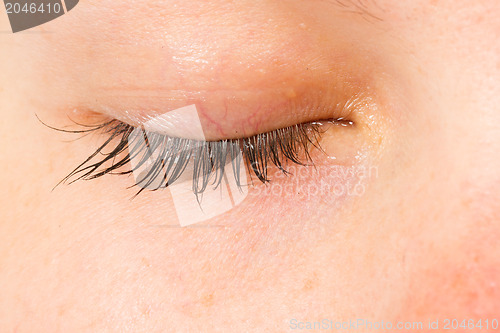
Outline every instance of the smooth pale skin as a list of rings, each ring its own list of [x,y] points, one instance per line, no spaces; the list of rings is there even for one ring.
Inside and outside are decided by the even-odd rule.
[[[2,165],[0,203],[0,326],[3,332],[189,331],[282,332],[292,329],[292,319],[303,322],[330,319],[337,322],[361,319],[390,322],[422,321],[452,319],[500,319],[500,42],[500,1],[377,0],[362,6],[356,1],[339,3],[318,0],[258,1],[173,1],[123,3],[85,0],[65,16],[25,33],[11,34],[5,12],[0,13],[0,108],[0,161]],[[217,136],[229,135],[229,127],[209,102],[235,97],[241,107],[229,109],[227,121],[236,121],[250,132],[275,125],[279,119],[303,122],[279,110],[276,119],[252,123],[249,114],[258,101],[283,96],[292,99],[306,73],[303,68],[319,55],[315,74],[330,68],[336,97],[357,92],[362,100],[351,110],[357,127],[331,129],[322,141],[336,161],[317,155],[321,167],[371,168],[377,171],[362,180],[363,193],[345,196],[272,192],[273,185],[255,195],[256,188],[240,206],[209,221],[209,227],[176,228],[175,212],[168,192],[147,192],[131,201],[131,178],[112,176],[52,189],[54,185],[94,150],[103,137],[96,135],[68,143],[76,137],[48,129],[37,120],[34,113],[50,125],[68,126],[68,115],[87,121],[90,111],[116,116],[124,112],[179,107],[194,99],[208,101],[206,112],[213,115]],[[348,188],[350,178],[320,179],[309,169],[301,178],[303,186],[328,182]],[[259,98],[240,96],[244,89],[255,91]],[[320,86],[314,74],[304,86]],[[291,182],[294,176],[277,180],[275,184]]]

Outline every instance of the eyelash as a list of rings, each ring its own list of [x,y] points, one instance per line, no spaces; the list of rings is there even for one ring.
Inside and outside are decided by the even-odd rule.
[[[164,187],[172,183],[182,175],[187,164],[192,161],[194,166],[192,190],[197,197],[202,194],[210,183],[216,188],[221,184],[224,174],[224,167],[229,156],[237,186],[241,188],[239,171],[242,160],[253,174],[264,184],[270,181],[267,170],[270,163],[287,175],[286,164],[289,162],[304,166],[314,164],[309,153],[311,146],[322,151],[319,142],[322,131],[320,122],[312,122],[295,125],[246,138],[215,141],[199,141],[175,137],[171,137],[156,133],[148,132],[117,120],[113,120],[97,126],[87,126],[87,130],[71,131],[48,127],[64,132],[88,134],[92,132],[100,132],[108,136],[107,140],[93,153],[59,183],[71,183],[81,180],[95,179],[110,174],[129,175],[149,159],[154,153],[157,157],[145,178],[140,181],[150,185],[162,171]],[[144,153],[136,166],[124,171],[118,171],[131,161],[131,154],[134,159],[139,153]],[[140,135],[146,139],[141,143],[133,142]],[[137,132],[142,133],[131,140],[131,135]],[[326,121],[332,124],[343,119]],[[140,194],[146,187],[142,187],[136,195]],[[112,146],[108,154],[103,151]]]

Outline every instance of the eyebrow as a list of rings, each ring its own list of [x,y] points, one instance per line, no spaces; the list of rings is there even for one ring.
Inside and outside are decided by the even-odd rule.
[[[384,21],[378,13],[382,11],[382,9],[377,1],[378,0],[321,0],[337,7],[341,11],[349,13],[359,14],[360,15],[369,22],[374,21]]]

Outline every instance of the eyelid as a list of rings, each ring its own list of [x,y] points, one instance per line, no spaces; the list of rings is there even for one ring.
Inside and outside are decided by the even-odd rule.
[[[184,163],[192,158],[194,163],[194,170],[206,170],[200,175],[193,175],[193,191],[197,196],[203,193],[215,174],[215,179],[221,180],[226,159],[238,164],[235,153],[235,149],[241,149],[242,155],[249,170],[263,183],[270,181],[268,174],[268,166],[272,165],[287,174],[285,166],[288,162],[302,165],[313,164],[308,151],[313,147],[320,149],[319,144],[320,129],[321,123],[314,123],[300,124],[294,126],[256,135],[250,138],[201,142],[183,138],[174,138],[155,133],[146,134],[144,129],[134,127],[117,120],[86,130],[84,132],[100,131],[108,135],[108,139],[87,159],[61,181],[71,183],[81,179],[94,179],[109,174],[127,174],[134,173],[134,166],[129,170],[123,171],[124,167],[131,162],[131,158],[139,156],[145,146],[137,146],[129,140],[131,135],[135,131],[142,131],[150,139],[146,151],[150,151],[150,142],[156,142],[154,149],[164,149],[158,154],[163,160],[154,160],[154,168],[170,165],[175,161],[171,174],[160,175],[158,170],[149,171],[146,177],[156,177],[161,176],[167,186],[176,179],[185,167]],[[146,178],[140,181],[138,194],[149,187],[155,180]],[[185,152],[176,151],[174,147],[185,146],[193,145],[194,149],[185,154]],[[144,163],[148,156],[143,154],[136,166]],[[109,147],[113,147],[110,152],[104,153]],[[236,179],[238,186],[244,185]],[[219,186],[216,180],[212,185]],[[135,147],[131,153],[130,146]],[[238,169],[233,164],[233,170]],[[170,144],[165,145],[167,139]],[[128,148],[129,153],[124,155]],[[239,176],[234,172],[235,177]]]
[[[140,89],[133,87],[111,87],[104,89],[105,97],[88,103],[83,107],[122,121],[133,126],[139,126],[153,119],[189,105],[195,105],[207,140],[213,141],[226,138],[230,139],[247,137],[300,123],[305,123],[319,119],[345,118],[356,122],[356,109],[359,101],[363,99],[364,91],[353,78],[344,78],[342,73],[309,73],[305,70],[293,78],[283,74],[281,84],[274,83],[270,86],[263,85],[251,88],[228,90],[157,90],[147,87]]]

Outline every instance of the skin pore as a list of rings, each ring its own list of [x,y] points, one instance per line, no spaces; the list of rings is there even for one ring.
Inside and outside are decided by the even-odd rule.
[[[301,321],[365,319],[384,322],[496,318],[500,304],[500,243],[500,173],[500,87],[498,2],[382,0],[368,2],[305,0],[270,1],[190,1],[124,2],[87,0],[62,17],[21,34],[0,33],[0,111],[0,157],[2,165],[0,203],[0,326],[9,331],[145,331],[289,331],[292,318]],[[312,152],[316,168],[292,165],[293,174],[284,178],[273,168],[270,185],[254,184],[243,203],[203,224],[210,227],[179,228],[171,193],[146,191],[131,201],[133,178],[112,175],[51,189],[107,138],[96,133],[74,141],[78,136],[56,132],[42,125],[36,116],[56,128],[71,125],[70,119],[92,124],[115,118],[135,126],[147,118],[190,104],[199,105],[202,123],[211,140],[248,136],[300,123],[340,117],[353,121],[354,126],[330,126],[320,140],[326,153]],[[8,16],[1,12],[0,30],[9,31]]]

